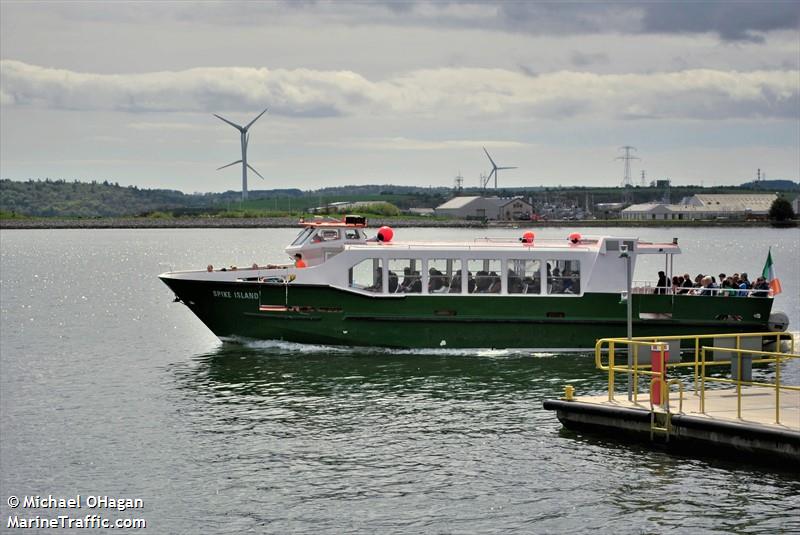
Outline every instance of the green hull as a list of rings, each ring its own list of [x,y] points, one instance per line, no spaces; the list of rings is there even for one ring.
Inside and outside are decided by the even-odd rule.
[[[455,295],[414,295],[383,297],[365,296],[329,287],[233,282],[206,282],[164,277],[164,281],[185,304],[220,338],[246,338],[315,344],[404,348],[537,348],[566,349],[593,348],[598,338],[626,336],[626,304],[620,301],[620,294],[603,293],[585,294],[579,297]],[[633,336],[678,335],[766,331],[773,299],[764,298],[637,295],[633,299]]]

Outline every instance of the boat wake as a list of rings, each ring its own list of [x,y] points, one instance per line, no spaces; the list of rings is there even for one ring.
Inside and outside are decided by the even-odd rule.
[[[238,344],[251,349],[272,353],[306,355],[371,355],[416,356],[424,355],[439,356],[472,356],[486,358],[513,358],[524,357],[547,358],[556,357],[559,353],[534,349],[515,348],[511,349],[469,348],[437,348],[407,349],[361,346],[340,346],[313,344],[305,344],[275,340],[256,340],[237,337],[223,339],[224,342]]]

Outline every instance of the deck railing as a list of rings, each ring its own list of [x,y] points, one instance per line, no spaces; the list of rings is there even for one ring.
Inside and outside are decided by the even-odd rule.
[[[800,391],[800,385],[789,385],[782,382],[781,365],[790,360],[800,357],[795,348],[795,341],[791,333],[761,332],[747,333],[621,338],[606,338],[598,340],[595,347],[595,363],[597,368],[608,373],[608,398],[611,402],[617,394],[615,380],[617,374],[624,374],[629,380],[629,396],[632,401],[638,402],[641,391],[645,390],[652,401],[656,385],[660,386],[660,400],[650,403],[668,409],[670,387],[677,385],[680,390],[680,401],[682,406],[684,390],[700,397],[700,411],[705,412],[706,383],[736,384],[737,404],[737,417],[741,419],[742,399],[742,386],[755,386],[775,389],[775,421],[780,424],[780,397],[782,389]],[[755,381],[743,379],[742,365],[748,359],[753,364],[775,365],[774,381]],[[707,368],[730,365],[737,364],[735,376],[731,378],[712,377],[707,375]],[[676,362],[666,362],[669,350],[669,342],[675,341],[687,346],[682,348],[687,359]],[[675,377],[668,379],[670,369],[674,372],[680,369],[691,369],[693,377],[689,389],[684,389],[684,379]],[[639,364],[639,355],[642,347],[664,365],[653,371],[653,364]],[[757,340],[763,344],[774,343],[776,351],[767,351],[742,347],[744,341]],[[729,352],[733,358],[708,361],[709,351]],[[641,376],[650,378],[647,389],[640,389]],[[617,360],[621,352],[625,352],[626,359],[624,364],[619,364]],[[734,345],[730,347],[721,346],[723,340],[733,340]],[[789,352],[779,351],[785,343]]]

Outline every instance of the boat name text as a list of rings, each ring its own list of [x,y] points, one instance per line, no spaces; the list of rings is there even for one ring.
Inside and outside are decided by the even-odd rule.
[[[213,297],[231,299],[251,299],[256,300],[260,298],[258,292],[227,291],[217,290],[213,290],[212,293]]]

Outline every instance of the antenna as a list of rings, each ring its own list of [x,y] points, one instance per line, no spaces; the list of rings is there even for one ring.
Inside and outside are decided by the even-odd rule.
[[[217,118],[239,130],[240,134],[241,144],[242,158],[238,160],[218,168],[219,170],[241,163],[242,165],[242,201],[246,200],[248,195],[247,182],[247,170],[248,168],[261,178],[265,178],[247,162],[247,149],[249,142],[249,136],[248,129],[267,111],[266,107],[262,112],[245,126],[241,126],[217,114],[212,114]]]
[[[482,147],[492,165],[492,170],[482,183],[483,190],[491,179],[492,175],[494,175],[494,188],[497,189],[498,177],[498,171],[500,170],[517,169],[517,167],[503,167],[497,166],[493,159],[489,154],[485,147]]]
[[[626,155],[617,157],[616,160],[624,160],[624,177],[622,183],[622,187],[629,187],[633,185],[631,180],[630,163],[631,160],[640,160],[640,158],[631,155],[631,151],[636,151],[637,149],[631,146],[623,146],[618,150],[624,150]]]

